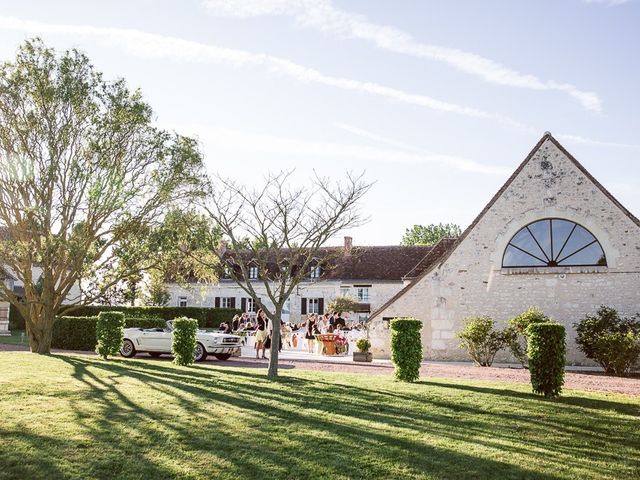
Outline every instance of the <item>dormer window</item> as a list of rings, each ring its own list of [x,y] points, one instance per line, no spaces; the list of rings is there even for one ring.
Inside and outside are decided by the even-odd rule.
[[[320,265],[314,265],[316,266],[312,266],[310,272],[310,278],[313,279],[319,279],[322,273]]]
[[[222,278],[225,279],[231,279],[231,270],[230,266],[226,265],[225,265]]]
[[[583,266],[607,266],[606,257],[601,245],[592,233],[577,223],[567,220],[554,218],[536,221],[524,227],[513,236],[505,250],[502,265],[505,268],[548,267]]]
[[[250,280],[254,280],[258,279],[259,273],[259,269],[257,266],[253,265],[250,265],[248,269],[248,276]]]

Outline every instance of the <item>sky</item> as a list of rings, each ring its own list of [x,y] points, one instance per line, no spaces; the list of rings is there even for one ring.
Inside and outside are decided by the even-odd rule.
[[[350,172],[365,172],[365,179],[375,183],[360,207],[370,222],[346,233],[354,237],[354,245],[398,245],[405,230],[415,224],[456,223],[465,228],[548,130],[626,207],[640,217],[640,28],[640,0],[553,0],[517,1],[441,0],[250,0],[0,1],[0,60],[11,60],[21,42],[36,35],[57,49],[79,48],[109,80],[123,77],[132,88],[139,88],[153,108],[157,125],[199,138],[208,170],[255,187],[268,172],[295,168],[294,180],[301,185],[310,182],[314,172],[339,180]]]

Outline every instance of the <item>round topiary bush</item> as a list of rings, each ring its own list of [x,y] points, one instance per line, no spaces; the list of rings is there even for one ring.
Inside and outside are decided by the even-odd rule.
[[[554,397],[560,395],[564,382],[564,373],[566,348],[565,341],[566,332],[563,325],[556,323],[533,323],[527,328],[528,344],[528,361],[533,391],[546,397]]]
[[[96,327],[96,337],[97,343],[95,347],[96,353],[106,360],[110,356],[117,355],[122,345],[124,335],[125,317],[124,313],[113,311],[111,312],[100,312],[97,318]]]
[[[365,338],[361,338],[356,341],[356,347],[357,347],[359,351],[363,353],[368,352],[371,347],[371,344],[369,340]]]
[[[422,322],[414,318],[396,318],[390,321],[391,335],[391,352],[392,358],[395,368],[395,377],[399,380],[409,382],[415,382],[419,377],[419,372],[420,366],[423,356],[421,338]]]
[[[196,347],[196,339],[198,324],[197,320],[185,317],[181,317],[173,320],[174,331],[172,337],[172,353],[174,356],[174,363],[178,365],[182,365],[186,366],[194,363],[194,358]]]

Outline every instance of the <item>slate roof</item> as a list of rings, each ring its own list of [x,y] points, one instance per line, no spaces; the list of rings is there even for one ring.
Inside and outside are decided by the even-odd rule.
[[[319,250],[317,257],[322,266],[322,273],[319,281],[333,280],[354,281],[392,281],[401,282],[404,278],[419,262],[423,261],[433,247],[427,246],[353,246],[349,252],[343,247],[324,247]],[[251,253],[247,251],[235,255],[235,264],[241,257],[248,266],[251,262]],[[197,283],[197,278],[188,278],[187,281]],[[274,258],[273,265],[273,274],[277,271]],[[282,257],[286,257],[285,250],[281,251]],[[227,251],[226,258],[230,257],[231,253]],[[221,280],[228,281],[222,278],[222,271],[220,271]],[[175,280],[167,278],[168,283]],[[239,267],[235,271],[239,273]]]
[[[335,265],[327,270],[323,279],[399,281],[419,263],[432,248],[428,246],[358,246],[353,248],[351,254],[341,256],[335,260]]]
[[[456,237],[444,237],[429,250],[429,251],[408,273],[404,275],[403,279],[407,280],[415,278],[419,276],[424,272],[430,270],[432,266],[448,253],[448,252],[456,242]]]

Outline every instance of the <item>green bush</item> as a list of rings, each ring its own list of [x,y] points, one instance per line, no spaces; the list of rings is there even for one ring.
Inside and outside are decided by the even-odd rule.
[[[541,311],[531,306],[528,310],[513,318],[508,321],[508,328],[505,332],[505,337],[506,343],[515,358],[521,363],[524,368],[528,368],[527,343],[527,329],[529,325],[536,323],[546,323],[551,320]]]
[[[356,347],[357,347],[359,351],[363,353],[368,352],[371,347],[371,344],[369,340],[365,338],[361,338],[356,341]]]
[[[11,305],[9,309],[9,326],[10,330],[22,330],[20,331],[26,330],[26,324],[25,320],[20,313],[18,309]]]
[[[607,306],[601,306],[595,315],[586,315],[584,319],[574,324],[577,335],[576,342],[580,350],[589,358],[600,364],[608,375],[627,375],[634,367],[640,358],[640,320],[637,314],[631,318],[621,317],[615,309]]]
[[[566,334],[564,325],[549,322],[547,323],[535,323],[530,325],[527,331],[529,344],[528,349],[528,360],[532,386],[535,393],[550,397],[558,396],[561,392],[564,380],[565,355],[566,351],[565,338]]]
[[[420,366],[423,356],[421,338],[422,322],[414,318],[401,318],[392,319],[390,323],[391,333],[391,352],[392,358],[395,368],[395,377],[399,380],[409,382],[414,382],[418,380]]]
[[[59,349],[70,350],[91,351],[95,349],[97,338],[96,332],[97,316],[90,317],[58,317],[54,323],[52,341],[52,347]],[[143,318],[125,318],[125,328],[139,327],[140,328],[152,328],[165,326],[165,320],[161,319]]]
[[[119,352],[123,340],[125,321],[125,315],[121,312],[100,312],[97,318],[96,325],[96,335],[97,343],[95,347],[95,352],[106,360],[109,355],[114,356]]]
[[[194,357],[196,346],[196,338],[198,326],[197,320],[184,317],[180,317],[173,321],[174,330],[172,336],[172,353],[174,356],[174,363],[178,365],[191,365],[194,361]]]
[[[68,316],[89,317],[96,316],[103,311],[120,311],[124,313],[127,318],[131,317],[142,318],[157,318],[168,320],[184,316],[198,320],[200,328],[215,328],[219,327],[220,323],[231,321],[234,315],[243,313],[238,309],[215,308],[203,307],[173,307],[151,306],[110,306],[91,305],[75,307],[63,316]]]
[[[95,349],[96,343],[96,329],[97,317],[58,317],[55,321],[53,329],[52,342],[52,347],[57,349],[72,350],[91,351]]]
[[[485,367],[491,366],[497,352],[506,346],[509,334],[508,330],[502,331],[496,330],[494,320],[490,317],[484,315],[479,317],[470,317],[465,319],[463,329],[456,334],[460,341],[460,346],[468,350],[469,355],[477,365]]]

